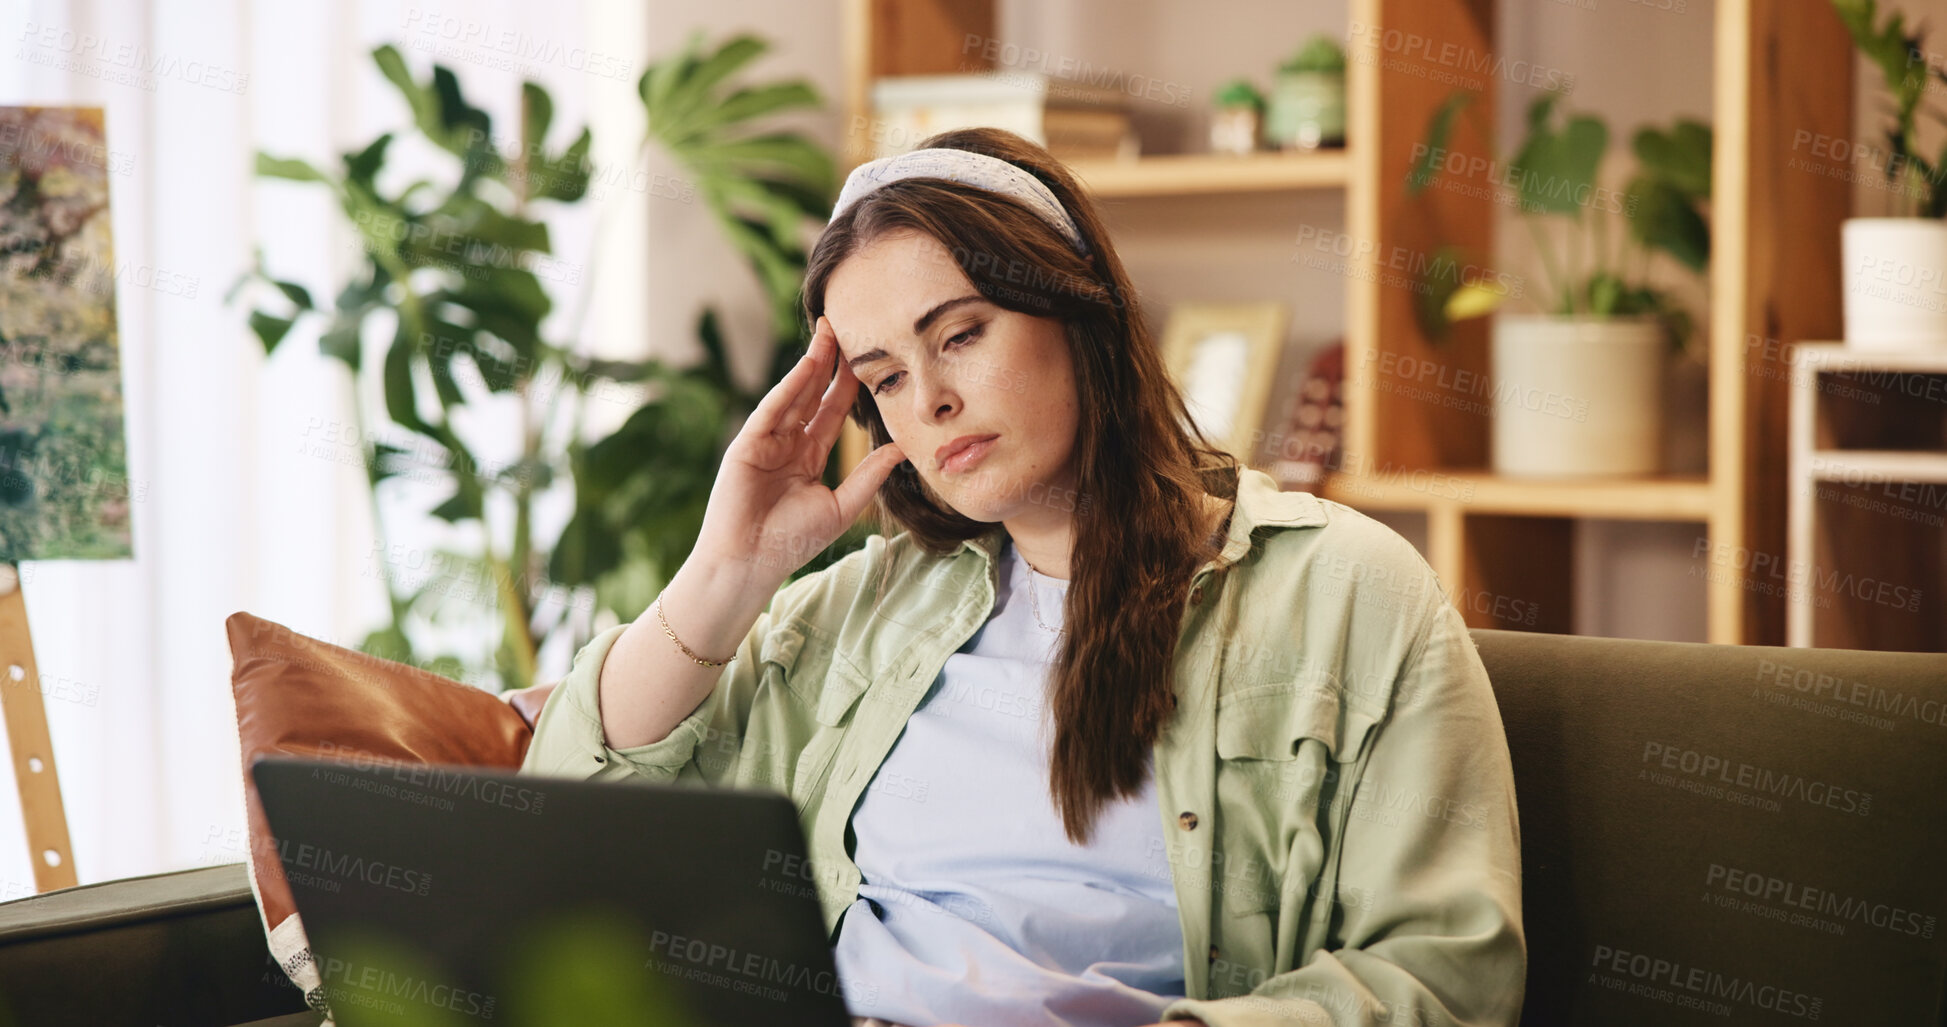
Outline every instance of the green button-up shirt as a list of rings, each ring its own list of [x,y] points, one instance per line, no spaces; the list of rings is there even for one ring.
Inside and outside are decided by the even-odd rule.
[[[1508,749],[1490,683],[1464,623],[1424,559],[1394,531],[1340,503],[1279,489],[1266,473],[1247,468],[1238,476],[1225,547],[1195,572],[1175,661],[1176,714],[1154,745],[1157,793],[1181,921],[1187,994],[1163,1011],[1221,1027],[1299,1024],[1515,1024],[1520,1009],[1527,958],[1521,925],[1518,829]],[[702,704],[660,741],[619,750],[606,746],[597,703],[600,666],[624,625],[604,631],[583,648],[541,712],[522,772],[579,778],[758,788],[785,792],[797,805],[830,938],[862,879],[845,841],[847,824],[865,789],[946,661],[990,616],[997,592],[1002,525],[940,557],[924,552],[906,535],[868,537],[864,548],[780,588]]]

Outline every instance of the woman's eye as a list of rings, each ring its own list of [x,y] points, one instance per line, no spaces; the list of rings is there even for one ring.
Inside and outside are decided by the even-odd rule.
[[[952,337],[946,343],[947,348],[967,345],[979,337],[985,325],[976,325]],[[888,387],[896,383],[900,376],[901,372],[896,372],[887,376],[872,390],[875,395],[883,394]]]

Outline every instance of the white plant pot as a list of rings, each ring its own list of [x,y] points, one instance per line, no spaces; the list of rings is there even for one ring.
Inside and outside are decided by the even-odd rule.
[[[1655,318],[1647,317],[1605,318],[1496,314],[1492,335],[1492,463],[1496,473],[1521,476],[1619,476],[1656,474],[1660,468],[1665,339]]]
[[[1908,349],[1947,346],[1947,224],[1937,219],[1910,217],[1847,218],[1842,227],[1844,339],[1849,346],[1871,350]]]

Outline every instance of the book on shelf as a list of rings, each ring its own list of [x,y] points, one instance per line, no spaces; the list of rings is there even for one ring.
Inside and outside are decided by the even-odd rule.
[[[908,151],[933,134],[955,128],[989,126],[1009,130],[1044,146],[1058,159],[1135,158],[1141,151],[1122,90],[1036,73],[1005,71],[934,75],[886,76],[875,79],[872,88],[873,123],[871,137],[875,159]]]

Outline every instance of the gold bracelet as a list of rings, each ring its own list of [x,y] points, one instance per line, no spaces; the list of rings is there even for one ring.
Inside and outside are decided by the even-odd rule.
[[[735,656],[725,660],[717,661],[706,660],[699,656],[680,641],[668,624],[661,605],[661,598],[660,593],[654,603],[657,615],[663,629],[668,636],[684,654],[700,665],[707,666],[722,666],[735,659]]]

